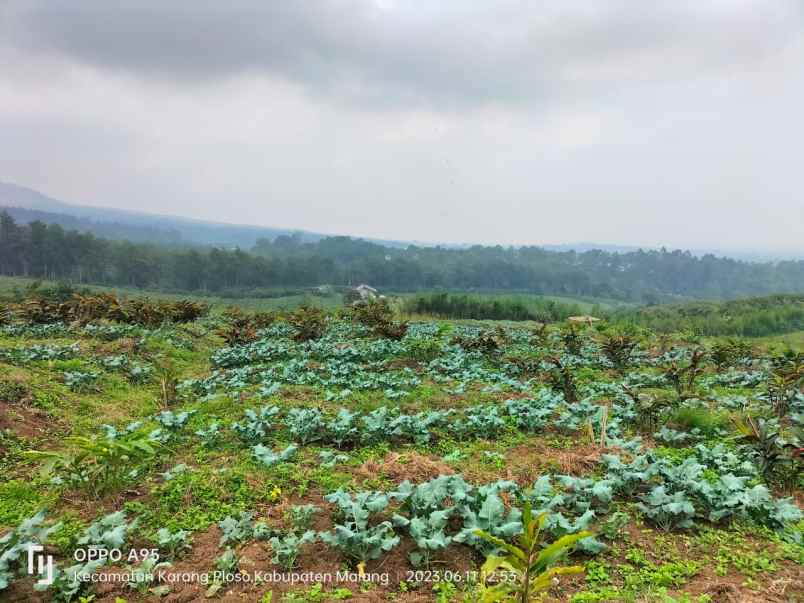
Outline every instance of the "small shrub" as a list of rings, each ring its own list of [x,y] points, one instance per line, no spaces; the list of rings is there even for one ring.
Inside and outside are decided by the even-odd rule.
[[[679,428],[684,431],[691,431],[696,429],[701,433],[708,436],[712,436],[717,435],[720,430],[725,430],[728,426],[728,415],[722,412],[717,412],[705,407],[687,406],[681,406],[672,412],[669,418],[670,422]]]
[[[526,505],[523,514],[523,532],[515,546],[479,529],[475,533],[503,553],[489,555],[482,567],[481,574],[485,578],[501,571],[508,572],[511,578],[504,579],[492,586],[484,585],[482,596],[484,602],[494,602],[515,601],[522,603],[541,600],[539,593],[551,588],[554,577],[568,574],[583,573],[583,566],[555,566],[573,547],[580,540],[592,536],[592,532],[582,532],[564,536],[550,544],[543,546],[540,540],[540,532],[547,519],[547,513],[534,517],[531,510],[530,505]]]
[[[367,327],[374,335],[385,338],[399,340],[407,333],[408,323],[394,321],[394,314],[387,299],[382,298],[360,301],[352,305],[349,310],[349,317],[354,321]]]
[[[307,306],[302,306],[287,316],[287,320],[295,329],[294,339],[299,342],[314,340],[321,338],[325,331],[327,326],[326,313],[319,308]]]

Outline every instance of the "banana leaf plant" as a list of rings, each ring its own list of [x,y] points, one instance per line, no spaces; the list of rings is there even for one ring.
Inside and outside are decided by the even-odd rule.
[[[584,568],[580,566],[555,566],[556,562],[569,553],[578,541],[593,535],[591,531],[584,531],[574,534],[566,535],[542,548],[540,541],[540,532],[548,517],[548,513],[542,513],[534,517],[530,504],[526,504],[523,513],[523,533],[519,536],[517,544],[510,544],[501,539],[481,530],[474,532],[477,536],[496,546],[499,552],[488,556],[481,570],[484,582],[489,578],[495,582],[490,586],[484,586],[481,598],[482,603],[528,603],[537,600],[537,594],[547,589],[552,585],[554,578],[560,575],[582,573]]]

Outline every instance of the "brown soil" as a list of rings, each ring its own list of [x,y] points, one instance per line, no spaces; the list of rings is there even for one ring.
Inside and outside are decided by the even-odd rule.
[[[533,481],[546,472],[552,472],[580,476],[587,474],[595,469],[602,455],[613,450],[589,444],[579,444],[570,449],[559,449],[551,447],[540,441],[515,447],[506,452],[505,472],[502,476],[495,472],[500,478],[512,480],[522,485],[532,484]]]
[[[13,404],[4,401],[0,401],[0,431],[8,430],[20,437],[28,439],[32,439],[37,438],[47,433],[53,426],[52,419],[42,410],[27,407],[19,403]]]
[[[387,455],[380,461],[368,460],[356,469],[356,473],[362,477],[371,478],[381,475],[387,477],[393,481],[400,482],[407,480],[416,483],[428,481],[440,475],[450,475],[455,473],[454,469],[442,461],[433,459],[414,452],[397,453],[393,452]]]
[[[712,597],[713,603],[784,603],[804,601],[804,568],[794,563],[785,562],[779,570],[771,575],[760,575],[754,579],[760,584],[759,590],[753,590],[743,585],[747,578],[737,573],[731,573],[725,576],[717,576],[710,567],[705,568],[688,583],[683,586],[681,590],[693,596],[708,595]]]
[[[405,368],[409,368],[415,371],[420,372],[422,368],[421,364],[415,358],[402,357],[398,357],[390,360],[385,366],[390,370],[397,370]]]
[[[0,592],[0,601],[5,602],[43,603],[48,600],[48,596],[44,593],[40,593],[34,590],[34,577],[29,578],[24,578],[13,580],[7,589]]]
[[[101,355],[116,355],[125,354],[131,356],[135,354],[141,347],[138,338],[121,338],[116,340],[97,344],[93,349],[94,353]]]

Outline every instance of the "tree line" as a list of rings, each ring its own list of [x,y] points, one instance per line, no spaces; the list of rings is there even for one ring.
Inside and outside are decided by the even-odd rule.
[[[212,247],[171,247],[106,239],[38,221],[19,225],[8,213],[0,213],[0,274],[98,284],[179,291],[213,292],[218,295],[248,296],[256,290],[280,287],[306,287],[324,284],[348,286],[364,282],[388,290],[408,291],[437,289],[471,291],[516,291],[540,294],[599,297],[652,303],[680,297],[707,297],[716,298],[804,292],[804,261],[753,263],[708,255],[697,257],[686,251],[655,250],[618,253],[601,251],[555,252],[536,247],[475,246],[463,248],[409,246],[401,249],[346,237],[330,237],[314,242],[303,242],[299,237],[283,235],[271,240],[262,238],[250,251]]]
[[[732,300],[718,302],[712,301],[698,301],[681,304],[673,304],[633,310],[623,310],[612,313],[608,318],[614,322],[647,328],[653,331],[665,333],[688,331],[702,335],[715,336],[743,336],[754,337],[780,334],[804,330],[804,295],[773,295],[762,297]]]
[[[578,304],[564,303],[538,297],[495,295],[452,294],[444,292],[439,293],[419,294],[406,299],[403,308],[407,313],[455,319],[475,319],[552,322],[561,321],[570,316],[584,314],[581,308]],[[598,314],[600,310],[596,308],[593,313]]]

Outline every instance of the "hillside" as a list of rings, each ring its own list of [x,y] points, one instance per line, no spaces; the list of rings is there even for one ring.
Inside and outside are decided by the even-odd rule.
[[[785,293],[804,293],[804,261],[750,263],[712,256],[699,258],[679,250],[641,251],[621,254],[598,251],[557,253],[534,247],[510,248],[474,246],[464,249],[410,246],[402,249],[347,237],[330,237],[307,243],[299,236],[280,236],[273,240],[262,238],[250,251],[209,248],[176,249],[157,245],[104,239],[42,223],[17,224],[9,214],[0,212],[0,274],[99,284],[180,291],[202,291],[228,295],[255,296],[255,290],[280,287],[353,286],[364,282],[392,291],[446,290],[480,292],[518,292],[552,296],[608,298],[623,301],[652,303],[703,298],[728,298]]]
[[[263,239],[272,240],[281,235],[295,236],[304,243],[316,242],[331,235],[297,229],[262,226],[228,224],[168,215],[158,215],[135,211],[75,204],[47,196],[33,189],[0,181],[0,211],[6,211],[19,222],[26,223],[37,220],[112,239],[172,245],[176,244],[250,248]],[[707,249],[689,249],[689,253],[696,257],[712,255],[745,261],[760,262],[804,259],[804,250],[782,253],[748,249],[741,250]],[[594,251],[621,254],[661,250],[660,246],[620,245],[585,241],[557,244],[539,244],[546,251],[583,253]],[[396,249],[413,245],[423,247],[438,247],[456,250],[465,250],[472,247],[472,243],[456,244],[410,240],[393,240],[358,237],[360,239]]]
[[[45,214],[33,214],[17,213],[21,222],[25,218],[40,219],[49,223],[54,223],[103,236],[159,243],[168,240],[174,236],[187,243],[233,247],[251,247],[261,238],[274,238],[280,235],[300,234],[304,240],[316,241],[325,235],[289,229],[225,224],[167,215],[157,215],[141,212],[102,207],[94,207],[69,203],[46,196],[32,189],[0,181],[0,207],[34,210]],[[147,236],[148,231],[152,233],[152,239]]]
[[[28,222],[36,219],[104,237],[154,243],[172,243],[179,242],[198,245],[247,248],[253,246],[261,239],[272,239],[282,235],[294,235],[306,242],[317,241],[328,235],[297,229],[228,224],[168,215],[158,215],[135,211],[75,204],[52,198],[32,189],[0,181],[0,211],[6,210],[20,222]],[[392,246],[406,245],[398,241],[377,240],[384,244]]]
[[[722,302],[708,301],[700,301],[627,310],[614,313],[611,319],[648,328],[654,331],[666,333],[688,331],[703,335],[747,336],[752,337],[788,333],[804,330],[804,295],[775,295],[769,296],[730,300]]]
[[[184,243],[184,238],[179,230],[173,228],[134,224],[117,221],[106,221],[93,218],[20,207],[6,207],[0,206],[0,211],[5,211],[17,222],[21,224],[29,224],[35,221],[43,222],[47,224],[58,225],[66,229],[92,234],[99,237],[136,242],[143,242],[164,245],[180,245]]]
[[[291,603],[352,600],[356,603],[482,600],[481,566],[495,548],[476,534],[480,527],[511,545],[528,524],[527,506],[545,517],[539,547],[563,537],[553,551],[576,541],[563,564],[577,566],[579,575],[560,575],[540,601],[583,603],[611,601],[707,602],[728,583],[734,601],[795,601],[801,585],[802,467],[794,442],[804,419],[802,355],[765,350],[749,340],[700,343],[681,337],[635,339],[591,328],[468,325],[445,321],[402,324],[382,303],[336,315],[306,308],[287,315],[209,314],[195,303],[85,296],[71,299],[32,297],[8,308],[0,332],[0,530],[7,553],[0,568],[0,599],[11,601],[197,601],[210,599]],[[21,540],[45,545],[60,574],[41,599],[13,546]],[[126,552],[121,562],[86,563],[78,555],[88,545],[110,543]],[[302,581],[259,578],[272,571],[327,574],[334,579]],[[70,579],[77,572],[103,572],[106,581]],[[776,598],[779,584],[790,584],[791,599]],[[147,558],[124,558],[128,551],[156,551]],[[179,580],[185,572],[208,579]],[[760,437],[742,430],[756,424]]]

